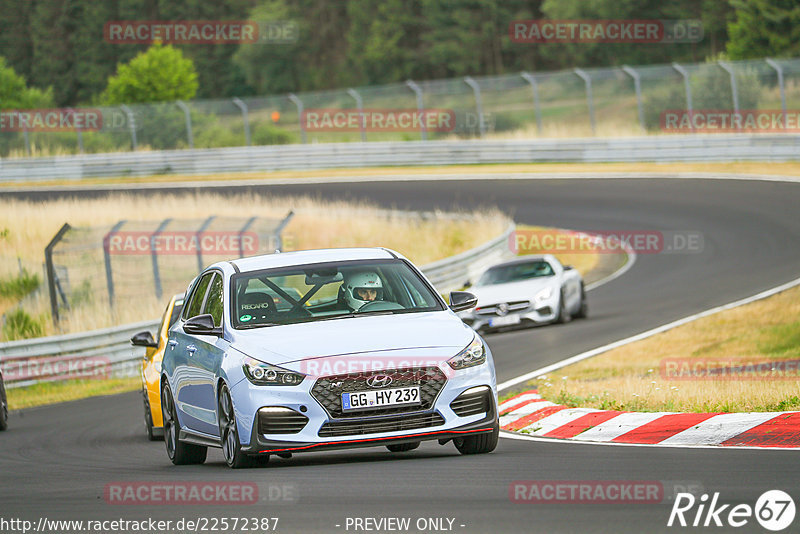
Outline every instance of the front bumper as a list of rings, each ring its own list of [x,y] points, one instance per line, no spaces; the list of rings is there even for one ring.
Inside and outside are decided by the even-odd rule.
[[[532,303],[526,310],[508,312],[502,316],[495,313],[489,314],[481,314],[473,310],[459,314],[459,317],[476,331],[484,331],[509,327],[530,326],[553,323],[557,318],[558,306],[559,304],[557,298],[543,302]]]
[[[467,435],[497,431],[497,397],[494,372],[490,354],[485,364],[457,372],[449,371],[449,376],[428,405],[400,412],[396,410],[373,411],[366,415],[344,415],[326,406],[311,394],[318,380],[308,378],[297,387],[264,388],[252,385],[246,380],[237,384],[232,390],[243,451],[249,454],[313,451],[387,445],[430,440],[448,440]],[[477,410],[464,410],[463,398],[475,395],[479,390],[487,399]],[[275,425],[266,423],[259,416],[260,409],[262,414],[283,411],[287,422],[280,421]],[[268,430],[281,428],[282,423],[293,427],[291,433],[273,433]]]

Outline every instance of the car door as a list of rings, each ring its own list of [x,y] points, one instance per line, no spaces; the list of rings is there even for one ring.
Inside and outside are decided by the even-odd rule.
[[[185,321],[202,313],[209,287],[217,271],[211,271],[203,275],[194,286],[184,305],[184,310],[180,321],[171,329],[166,351],[165,363],[167,372],[173,374],[173,392],[182,428],[193,431],[208,432],[210,415],[203,408],[209,404],[203,397],[203,378],[198,371],[194,360],[198,347],[198,337],[185,332],[183,328]]]
[[[195,402],[196,418],[199,422],[198,431],[215,436],[220,435],[216,415],[216,396],[215,385],[223,357],[228,344],[224,339],[215,335],[197,335],[191,335],[191,346],[187,347],[188,363],[195,381],[196,395]],[[203,306],[200,314],[210,314],[213,318],[216,327],[222,327],[222,321],[224,301],[223,289],[224,285],[223,274],[217,271],[208,288]]]

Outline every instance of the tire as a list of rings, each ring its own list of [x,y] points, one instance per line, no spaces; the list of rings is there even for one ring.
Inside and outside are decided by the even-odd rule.
[[[149,441],[158,441],[164,437],[160,435],[155,431],[152,418],[152,414],[146,390],[143,393],[144,417],[144,421],[146,433],[147,437]]]
[[[411,443],[405,443],[401,444],[387,445],[387,449],[391,452],[396,453],[401,452],[405,452],[410,451],[416,449],[420,446],[420,442],[413,442]]]
[[[207,447],[181,442],[178,438],[180,434],[180,424],[178,420],[175,404],[169,386],[164,384],[161,397],[162,401],[162,412],[164,423],[164,438],[166,450],[169,457],[173,464],[178,465],[182,465],[201,464],[205,462],[207,455]]]
[[[586,294],[583,281],[581,284],[581,297],[580,306],[578,311],[575,315],[575,318],[579,318],[583,319],[588,317],[588,305],[586,297]]]
[[[6,393],[4,385],[1,377],[0,379],[0,431],[5,431],[8,427],[8,406]]]
[[[218,404],[218,422],[220,429],[220,438],[223,455],[228,466],[233,469],[253,467],[257,465],[262,465],[268,462],[269,455],[257,456],[250,456],[242,452],[238,432],[234,408],[227,385],[223,384],[220,390]]]
[[[566,306],[563,289],[560,294],[559,305],[559,310],[555,322],[559,324],[564,324],[570,322],[572,318],[570,313]]]
[[[496,448],[499,438],[499,424],[497,424],[492,432],[463,437],[454,438],[453,441],[457,449],[462,455],[479,454],[484,454],[492,452]]]

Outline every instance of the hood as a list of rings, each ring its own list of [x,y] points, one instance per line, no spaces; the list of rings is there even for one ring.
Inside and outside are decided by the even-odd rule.
[[[551,276],[515,282],[485,286],[473,287],[467,290],[478,298],[478,302],[477,307],[485,306],[507,302],[525,300],[532,301],[536,294],[547,286],[557,286],[555,276]]]
[[[396,358],[398,354],[410,354],[415,349],[423,349],[426,354],[455,354],[473,340],[474,331],[448,311],[417,313],[347,318],[243,330],[233,330],[232,347],[256,359],[277,365],[330,356],[369,353],[369,359]]]

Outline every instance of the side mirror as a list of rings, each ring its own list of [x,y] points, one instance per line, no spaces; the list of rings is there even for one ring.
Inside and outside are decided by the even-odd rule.
[[[222,336],[222,329],[215,326],[213,317],[209,314],[203,314],[191,318],[186,321],[183,326],[184,331],[189,334]]]
[[[470,288],[473,285],[471,281],[469,280],[468,280],[464,283],[463,287],[466,289]]]
[[[143,331],[134,335],[130,340],[132,345],[150,348],[158,348],[158,343],[154,339],[152,335],[149,331]]]
[[[567,271],[575,269],[573,266],[569,265],[566,265],[563,267],[565,271]]]
[[[460,291],[455,291],[450,293],[450,309],[456,312],[468,310],[474,308],[477,304],[478,298],[471,293]]]

